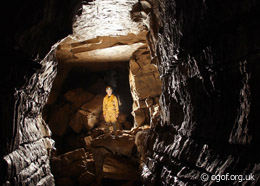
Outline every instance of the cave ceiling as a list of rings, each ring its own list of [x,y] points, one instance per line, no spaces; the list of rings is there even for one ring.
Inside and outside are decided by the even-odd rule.
[[[93,2],[83,5],[80,15],[76,16],[73,26],[73,33],[62,40],[57,47],[56,57],[60,64],[74,64],[114,62],[120,62],[129,61],[132,54],[140,47],[147,46],[146,39],[146,35],[147,33],[146,28],[142,22],[136,22],[131,19],[131,12],[133,5],[138,1],[134,0],[130,1],[122,0],[124,1],[112,0],[108,1],[98,0]]]

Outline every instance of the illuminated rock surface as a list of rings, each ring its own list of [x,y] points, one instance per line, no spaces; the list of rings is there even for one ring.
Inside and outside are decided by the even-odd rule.
[[[112,178],[130,179],[124,174],[115,174],[127,166],[122,159],[103,147],[94,147],[91,142],[99,137],[104,139],[102,145],[107,146],[104,134],[104,124],[101,117],[100,122],[88,135],[88,130],[75,133],[69,125],[68,113],[73,112],[72,116],[78,111],[80,103],[73,105],[69,99],[64,101],[64,83],[76,65],[79,71],[86,67],[96,72],[101,70],[107,71],[127,63],[119,60],[131,60],[131,73],[135,74],[139,72],[156,75],[160,74],[162,93],[160,97],[152,91],[150,97],[143,89],[132,87],[134,121],[136,125],[152,124],[152,128],[139,133],[137,129],[123,132],[133,137],[136,134],[135,144],[133,154],[137,163],[141,164],[143,185],[259,185],[259,154],[258,150],[260,141],[259,116],[259,70],[259,35],[260,31],[259,18],[260,6],[259,1],[231,0],[227,1],[209,0],[187,1],[180,0],[146,1],[121,1],[119,10],[114,5],[115,1],[96,1],[99,6],[85,0],[81,15],[81,1],[72,0],[24,1],[4,1],[1,11],[2,23],[2,43],[1,58],[4,64],[1,69],[0,114],[1,149],[0,180],[1,185],[73,185],[85,185],[96,180],[109,184]],[[51,172],[49,156],[53,145],[48,127],[42,119],[46,115],[50,117],[43,108],[53,104],[58,106],[57,115],[62,115],[54,123],[67,123],[63,127],[47,122],[53,128],[52,135],[58,148],[61,143],[67,143],[66,149],[57,149],[56,164],[56,171]],[[246,180],[241,183],[237,180],[222,181],[218,184],[215,180],[202,181],[200,177],[203,172],[210,176],[217,174],[248,175],[253,173],[255,181]],[[130,54],[139,44],[144,50],[148,46],[151,61],[140,55],[141,61],[131,58]],[[99,89],[104,91],[105,83],[96,82],[93,89],[97,95]],[[108,22],[107,17],[111,14],[113,18],[128,18],[119,24],[117,21]],[[126,180],[122,182],[113,179],[119,184],[137,185],[136,180]],[[120,57],[109,51],[116,49],[125,55]],[[72,167],[71,175],[59,167]],[[63,161],[64,157],[74,157],[75,162]],[[131,145],[124,151],[114,150],[120,153],[129,154]],[[158,67],[159,73],[154,72],[152,64]],[[101,54],[111,59],[105,63]],[[129,23],[130,17],[138,23]],[[141,79],[132,77],[132,83]],[[115,38],[122,39],[128,38],[121,43]],[[122,30],[112,24],[127,28]],[[54,180],[54,173],[61,176]],[[93,8],[85,9],[88,3]],[[127,168],[136,168],[135,163]],[[142,54],[141,50],[133,54]],[[114,139],[113,143],[122,143]],[[98,61],[98,64],[93,63],[94,59]],[[86,154],[79,157],[75,154]],[[92,20],[100,24],[94,25]],[[97,7],[103,7],[104,12]],[[121,132],[118,136],[125,136]],[[111,2],[111,6],[106,5]],[[89,30],[89,34],[84,34]],[[62,42],[54,45],[58,41]]]

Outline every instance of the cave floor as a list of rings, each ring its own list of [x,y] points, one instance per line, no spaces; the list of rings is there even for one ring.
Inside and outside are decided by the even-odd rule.
[[[138,150],[136,139],[137,134],[149,130],[150,126],[144,126],[136,128],[132,128],[131,130],[117,130],[117,135],[113,134],[112,125],[109,129],[111,133],[105,134],[105,125],[100,125],[89,132],[89,134],[83,138],[85,144],[85,148],[78,148],[57,156],[53,155],[51,159],[51,164],[52,172],[54,175],[56,185],[123,185],[141,185],[139,168],[142,161],[140,152]]]

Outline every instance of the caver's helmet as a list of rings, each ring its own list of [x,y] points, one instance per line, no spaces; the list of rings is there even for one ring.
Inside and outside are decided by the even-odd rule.
[[[107,85],[106,90],[113,90],[112,87],[108,86]]]

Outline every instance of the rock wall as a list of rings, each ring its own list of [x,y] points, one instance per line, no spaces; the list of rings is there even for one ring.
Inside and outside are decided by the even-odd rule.
[[[134,52],[129,63],[130,68],[129,73],[129,81],[132,97],[133,99],[132,114],[134,117],[134,122],[135,128],[146,124],[150,125],[151,124],[156,123],[157,118],[159,115],[159,97],[161,93],[161,81],[160,81],[158,69],[156,65],[152,63],[150,52],[148,46],[142,46],[138,50]]]
[[[80,6],[80,2],[72,0],[66,1],[31,1],[23,2],[14,0],[7,2],[1,8],[1,17],[8,17],[7,19],[3,19],[1,33],[3,37],[2,43],[1,58],[5,63],[1,69],[1,75],[0,82],[1,86],[0,99],[0,129],[1,133],[0,138],[1,159],[0,164],[0,185],[54,185],[54,181],[53,176],[50,171],[49,158],[49,151],[53,146],[53,140],[50,139],[51,133],[47,125],[42,118],[41,113],[49,95],[53,80],[56,75],[55,49],[51,49],[51,46],[66,35],[71,32],[72,19],[77,12]]]
[[[140,135],[138,148],[142,154],[143,168],[143,180],[146,185],[179,185],[186,184],[203,185],[217,184],[214,180],[202,182],[200,178],[202,173],[206,173],[210,176],[216,174],[233,174],[254,175],[254,181],[244,181],[243,184],[254,185],[259,184],[259,154],[257,150],[260,140],[257,114],[259,113],[259,65],[259,34],[260,28],[258,19],[260,10],[259,2],[255,0],[226,1],[210,0],[187,1],[183,0],[165,0],[158,3],[151,1],[140,1],[134,7],[132,17],[137,21],[141,19],[145,22],[149,31],[148,35],[152,62],[158,63],[163,88],[160,103],[162,109],[161,119],[152,130]],[[54,50],[45,58],[52,45],[72,32],[72,20],[79,8],[80,1],[73,0],[24,1],[13,0],[5,2],[1,8],[2,25],[1,29],[2,43],[1,58],[5,65],[1,70],[0,113],[1,150],[0,173],[0,183],[6,185],[53,185],[54,181],[50,169],[48,159],[48,150],[51,146],[50,132],[41,117],[42,107],[46,102],[56,71],[56,62],[52,59]],[[219,183],[225,185],[240,184],[238,179]],[[111,165],[111,158],[107,157],[107,165]],[[149,105],[150,101],[144,102]]]
[[[251,185],[259,185],[260,170],[258,146],[260,141],[259,134],[259,100],[258,96],[260,92],[259,85],[259,57],[260,39],[259,35],[260,25],[258,20],[260,7],[259,1],[219,1],[215,0],[207,1],[198,0],[194,1],[172,0],[166,0],[159,3],[153,2],[154,11],[153,26],[154,30],[150,36],[150,46],[154,47],[155,55],[159,60],[159,69],[163,87],[160,101],[161,111],[161,120],[149,133],[143,141],[146,153],[142,176],[146,185]],[[254,180],[237,180],[222,181],[210,179],[211,175],[226,175],[224,174],[243,175],[254,175]],[[209,175],[208,179],[202,180],[202,173]]]
[[[50,185],[54,184],[54,180],[50,171],[49,158],[49,151],[51,151],[54,146],[54,142],[51,138],[51,133],[49,128],[42,118],[41,113],[49,95],[52,82],[56,74],[55,67],[57,62],[53,61],[55,53],[52,50],[46,58],[37,64],[40,66],[33,75],[25,86],[17,90],[14,95],[15,97],[14,118],[13,122],[14,126],[11,144],[12,152],[4,156],[3,159],[6,166],[7,176],[5,182],[6,185],[17,185],[20,183],[26,185],[43,185],[45,184]]]
[[[134,126],[137,127],[144,125],[149,125],[153,126],[157,121],[160,114],[159,97],[161,93],[162,85],[157,65],[157,58],[154,54],[154,43],[150,42],[154,40],[148,38],[154,36],[153,31],[150,25],[153,25],[154,12],[153,11],[151,2],[147,1],[138,1],[133,7],[131,11],[131,16],[132,20],[138,23],[142,23],[143,27],[145,27],[146,40],[145,44],[137,49],[132,55],[129,64],[129,81],[132,97],[133,99],[132,114],[134,117]]]

